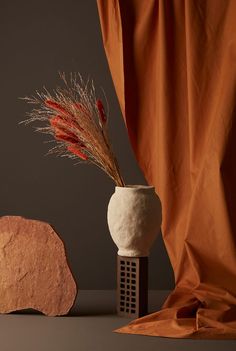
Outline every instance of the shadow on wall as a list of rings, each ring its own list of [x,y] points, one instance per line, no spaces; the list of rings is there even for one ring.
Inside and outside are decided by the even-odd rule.
[[[165,245],[163,241],[162,234],[160,233],[157,238],[151,250],[149,261],[149,288],[153,290],[154,289],[167,290],[171,290],[175,287],[174,280],[174,275],[167,252],[166,251]]]

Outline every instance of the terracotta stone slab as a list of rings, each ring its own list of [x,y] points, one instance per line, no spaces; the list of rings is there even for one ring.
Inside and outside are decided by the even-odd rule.
[[[5,216],[0,218],[0,313],[8,313],[14,311],[31,308],[39,311],[48,316],[64,315],[68,313],[74,302],[77,290],[76,285],[67,262],[64,245],[60,238],[49,224],[39,221],[26,219],[18,216]]]

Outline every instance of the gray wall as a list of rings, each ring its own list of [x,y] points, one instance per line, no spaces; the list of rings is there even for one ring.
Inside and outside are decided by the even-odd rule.
[[[110,131],[116,153],[127,183],[144,183],[144,179],[135,161],[129,143],[103,49],[97,9],[95,0],[49,0],[22,0],[0,1],[1,88],[1,102],[0,155],[1,159],[0,204],[0,215],[20,215],[49,222],[56,228],[65,242],[72,269],[81,289],[109,289],[115,287],[116,248],[109,235],[106,220],[106,210],[109,198],[114,190],[114,185],[106,175],[94,167],[85,165],[75,166],[71,160],[56,158],[52,156],[44,156],[48,149],[48,145],[42,142],[47,138],[34,132],[32,128],[18,125],[19,121],[23,120],[29,107],[17,98],[32,94],[44,85],[50,89],[59,83],[57,71],[80,71],[84,77],[90,75],[94,79],[98,88],[102,86],[106,92],[111,111],[110,124]],[[160,235],[152,250],[150,261],[150,288],[168,289],[173,286],[172,270]]]

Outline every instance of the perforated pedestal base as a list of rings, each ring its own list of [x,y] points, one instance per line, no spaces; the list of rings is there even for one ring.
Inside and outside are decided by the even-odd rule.
[[[133,318],[137,318],[146,315],[148,311],[148,257],[125,257],[117,255],[117,315]]]

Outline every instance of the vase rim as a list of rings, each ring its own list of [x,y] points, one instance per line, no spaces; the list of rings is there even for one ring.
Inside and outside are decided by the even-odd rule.
[[[153,190],[156,188],[152,185],[135,185],[137,184],[133,185],[131,184],[130,186],[129,184],[122,187],[123,186],[116,186],[115,188],[118,190],[132,190],[130,191],[135,190]]]

